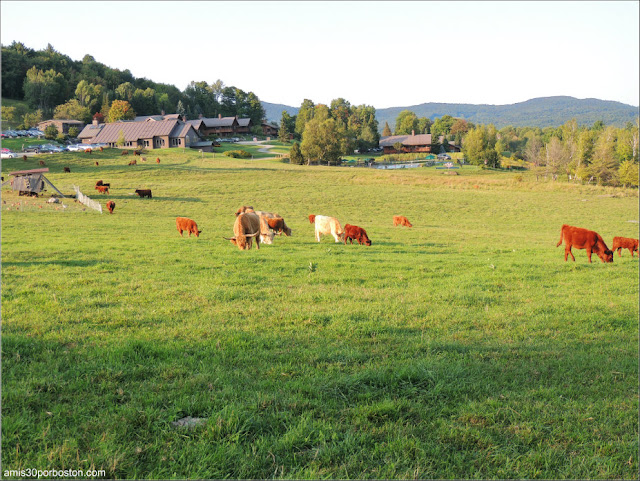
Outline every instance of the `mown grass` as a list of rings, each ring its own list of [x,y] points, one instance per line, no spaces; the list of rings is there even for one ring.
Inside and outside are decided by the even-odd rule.
[[[576,262],[564,263],[562,247],[555,248],[563,222],[594,229],[610,244],[613,236],[638,237],[637,192],[557,183],[537,183],[529,177],[465,167],[454,178],[429,167],[399,171],[290,165],[270,160],[234,160],[217,155],[161,150],[161,162],[127,166],[128,158],[112,153],[40,155],[50,169],[49,180],[69,194],[74,184],[103,203],[109,198],[117,202],[114,215],[101,215],[72,203],[65,211],[3,191],[2,218],[2,469],[105,469],[109,478],[352,478],[510,478],[567,479],[637,478],[638,467],[638,262],[627,251],[612,264],[587,263],[585,251],[575,251]],[[242,204],[279,212],[293,230],[293,237],[276,238],[272,246],[242,252],[221,238],[231,236],[235,210]],[[307,216],[312,213],[337,216],[341,222],[364,226],[373,242],[371,247],[336,244],[329,237],[316,244]],[[175,216],[193,217],[203,231],[201,238],[180,238],[175,228]],[[185,431],[170,424],[185,416],[208,418],[205,426]],[[98,178],[111,183],[111,196],[91,195]],[[392,215],[407,215],[414,228],[393,227]],[[23,160],[3,161],[2,173],[26,167]],[[131,196],[135,188],[152,188],[153,200]]]

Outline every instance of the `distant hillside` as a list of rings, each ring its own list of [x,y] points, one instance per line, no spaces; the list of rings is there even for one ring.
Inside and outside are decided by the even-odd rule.
[[[514,104],[504,105],[435,103],[426,103],[412,106],[377,109],[376,116],[381,132],[386,120],[393,131],[397,116],[403,110],[410,110],[420,117],[427,117],[433,119],[447,115],[463,118],[477,124],[493,124],[499,129],[507,125],[540,127],[559,126],[575,117],[579,125],[591,125],[601,119],[605,124],[623,127],[629,121],[633,122],[639,111],[637,107],[614,101],[607,101],[596,99],[578,99],[566,96],[556,96],[533,99]],[[282,110],[286,110],[292,115],[298,112],[298,108],[262,102],[269,120],[280,122]]]
[[[282,111],[285,110],[291,115],[297,115],[299,108],[297,107],[292,107],[281,104],[275,104],[267,102],[261,101],[261,103],[265,111],[267,120],[273,122],[280,123],[282,116]]]

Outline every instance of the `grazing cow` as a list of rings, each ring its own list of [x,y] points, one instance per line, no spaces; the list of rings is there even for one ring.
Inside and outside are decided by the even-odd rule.
[[[613,242],[612,251],[616,253],[616,250],[621,258],[621,250],[624,248],[629,249],[630,252],[633,258],[634,256],[634,252],[638,252],[639,246],[639,240],[637,239],[621,237],[614,237]]]
[[[355,238],[359,245],[366,244],[364,245],[370,246],[371,242],[369,239],[365,230],[357,226],[354,226],[349,224],[345,224],[344,229],[344,240],[345,246],[348,239],[352,245]]]
[[[23,161],[27,161],[28,159],[27,155],[23,155]]]
[[[236,218],[239,214],[243,213],[248,212],[254,212],[254,210],[252,206],[242,206],[242,207],[238,209],[236,213],[235,212]]]
[[[99,164],[97,160],[95,163],[96,166],[99,166]]]
[[[198,226],[197,226],[196,222],[191,219],[182,217],[176,217],[176,225],[177,229],[181,236],[183,236],[183,231],[187,231],[190,237],[192,233],[198,238],[202,230],[198,230]]]
[[[69,167],[64,167],[63,170],[65,173],[69,173],[71,172]]]
[[[241,250],[251,250],[253,238],[255,238],[257,250],[259,249],[260,241],[260,217],[254,213],[248,212],[238,215],[234,224],[234,237],[224,239],[229,240]]]
[[[140,151],[136,150],[134,152],[134,156],[139,156],[141,155]]]
[[[85,153],[92,154],[92,150],[93,149],[89,148],[85,150]]]
[[[292,232],[290,228],[286,224],[283,218],[279,214],[270,212],[260,211],[254,211],[255,213],[264,218],[269,228],[273,230],[279,235],[283,233],[287,236],[291,236]]]
[[[315,237],[318,243],[320,240],[320,235],[327,235],[331,234],[334,238],[336,243],[340,242],[340,240],[344,238],[344,232],[339,222],[336,218],[322,215],[310,215],[309,218],[310,222],[315,224]]]
[[[152,198],[152,193],[150,189],[137,189],[136,188],[135,193],[141,198],[147,197]]]
[[[160,159],[158,158],[157,157],[156,161],[159,165],[160,162]]]
[[[111,214],[112,214],[115,207],[115,202],[111,200],[107,202],[106,205],[107,208],[110,213]]]
[[[103,152],[104,150],[104,149],[102,146],[99,148],[100,152]]]
[[[40,160],[39,163],[40,166],[44,166],[46,165],[44,161]]]
[[[556,247],[561,245],[564,239],[565,245],[565,262],[570,253],[573,261],[576,259],[571,251],[572,246],[578,249],[586,249],[589,262],[592,263],[591,258],[592,252],[596,253],[603,263],[608,262],[613,262],[613,252],[609,250],[601,236],[594,231],[589,230],[564,224],[561,229],[561,237]]]
[[[263,216],[259,215],[260,223],[260,234],[259,238],[261,243],[272,245],[275,234],[269,227],[267,218]]]
[[[134,159],[132,160],[127,164],[131,166],[132,165],[137,165],[137,161]]]
[[[126,150],[123,150],[121,154],[121,156],[127,155],[130,153]]]
[[[110,187],[110,183],[105,183],[101,180],[98,180],[95,185],[98,186],[103,186]]]
[[[399,225],[403,226],[412,227],[412,225],[406,217],[402,216],[394,216],[393,219],[394,227]]]
[[[103,194],[109,194],[109,187],[104,185],[96,185],[95,188],[99,192]]]

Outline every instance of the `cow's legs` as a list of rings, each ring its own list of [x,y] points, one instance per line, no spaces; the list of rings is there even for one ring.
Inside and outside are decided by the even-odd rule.
[[[587,258],[588,256],[589,263],[592,263],[591,257],[592,253],[592,251],[590,247],[588,247],[586,248],[587,254]]]
[[[567,261],[567,256],[570,255],[571,255],[572,260],[575,262],[575,258],[573,254],[570,246],[568,246],[565,250],[565,261]]]
[[[179,229],[178,230],[179,234],[180,232],[181,237],[183,237],[183,231]]]

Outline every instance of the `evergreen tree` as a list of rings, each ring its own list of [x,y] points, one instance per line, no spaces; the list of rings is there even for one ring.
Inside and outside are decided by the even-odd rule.
[[[179,100],[176,107],[176,113],[182,117],[184,117],[186,113],[185,108],[181,100]]]
[[[299,143],[295,142],[292,146],[289,152],[290,161],[292,164],[301,165],[304,163],[304,159],[301,151]]]
[[[383,137],[387,137],[392,135],[390,128],[387,122],[385,122],[385,125],[383,129],[382,135]]]

